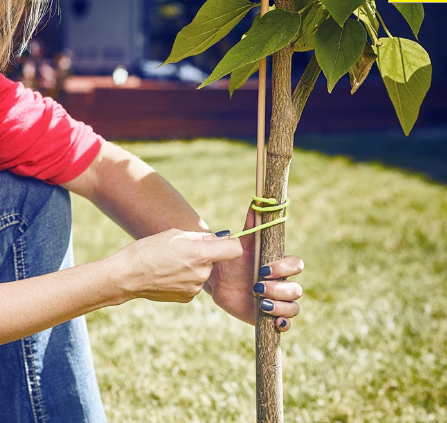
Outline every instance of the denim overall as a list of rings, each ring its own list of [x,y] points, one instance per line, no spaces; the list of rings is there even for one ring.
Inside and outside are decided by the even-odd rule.
[[[0,345],[0,423],[104,423],[106,419],[94,370],[85,318],[80,317],[39,333],[11,343]],[[68,192],[61,187],[49,185],[35,179],[18,176],[3,170],[0,174],[0,283],[20,280],[45,274],[73,266],[73,257],[71,241],[71,206]]]

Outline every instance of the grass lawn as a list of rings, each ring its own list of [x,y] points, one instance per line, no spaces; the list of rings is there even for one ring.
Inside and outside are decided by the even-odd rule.
[[[355,163],[343,157],[329,157],[316,153],[297,150],[291,167],[289,194],[292,202],[287,230],[287,251],[298,255],[305,261],[306,269],[299,279],[304,288],[301,315],[294,322],[292,329],[282,337],[285,414],[285,423],[348,422],[386,423],[447,422],[447,188],[413,174],[371,163]],[[141,300],[91,313],[88,319],[98,378],[110,423],[138,422],[145,423],[201,422],[206,423],[253,423],[255,419],[254,329],[226,315],[203,293],[188,305],[153,303]],[[148,161],[178,189],[215,230],[241,229],[254,187],[255,148],[249,145],[223,141],[197,141],[190,143],[181,142],[124,144],[126,148]],[[74,198],[74,220],[75,252],[78,263],[95,260],[113,252],[130,242],[130,238],[83,199]]]

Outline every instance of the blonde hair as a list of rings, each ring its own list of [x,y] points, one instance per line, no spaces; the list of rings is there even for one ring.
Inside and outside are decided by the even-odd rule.
[[[18,48],[17,53],[20,54],[26,49],[27,44],[35,31],[41,19],[51,8],[52,4],[52,0],[0,0],[0,70],[4,70],[8,63],[15,48]]]

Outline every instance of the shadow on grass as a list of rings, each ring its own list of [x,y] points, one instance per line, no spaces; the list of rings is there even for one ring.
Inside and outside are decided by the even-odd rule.
[[[337,134],[333,135],[323,134],[311,134],[297,135],[295,139],[295,146],[310,151],[317,151],[332,156],[340,155],[349,157],[358,162],[380,162],[386,165],[421,174],[430,180],[440,183],[447,184],[447,127],[439,129],[415,131],[409,138],[398,132],[384,132],[357,134]]]

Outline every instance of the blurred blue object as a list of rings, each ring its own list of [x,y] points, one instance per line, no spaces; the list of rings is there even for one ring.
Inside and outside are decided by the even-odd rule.
[[[181,63],[169,64],[162,66],[162,62],[153,60],[140,60],[137,64],[134,70],[134,73],[143,79],[160,80],[171,80],[194,83],[201,83],[209,76],[207,74],[187,61],[182,61]]]

